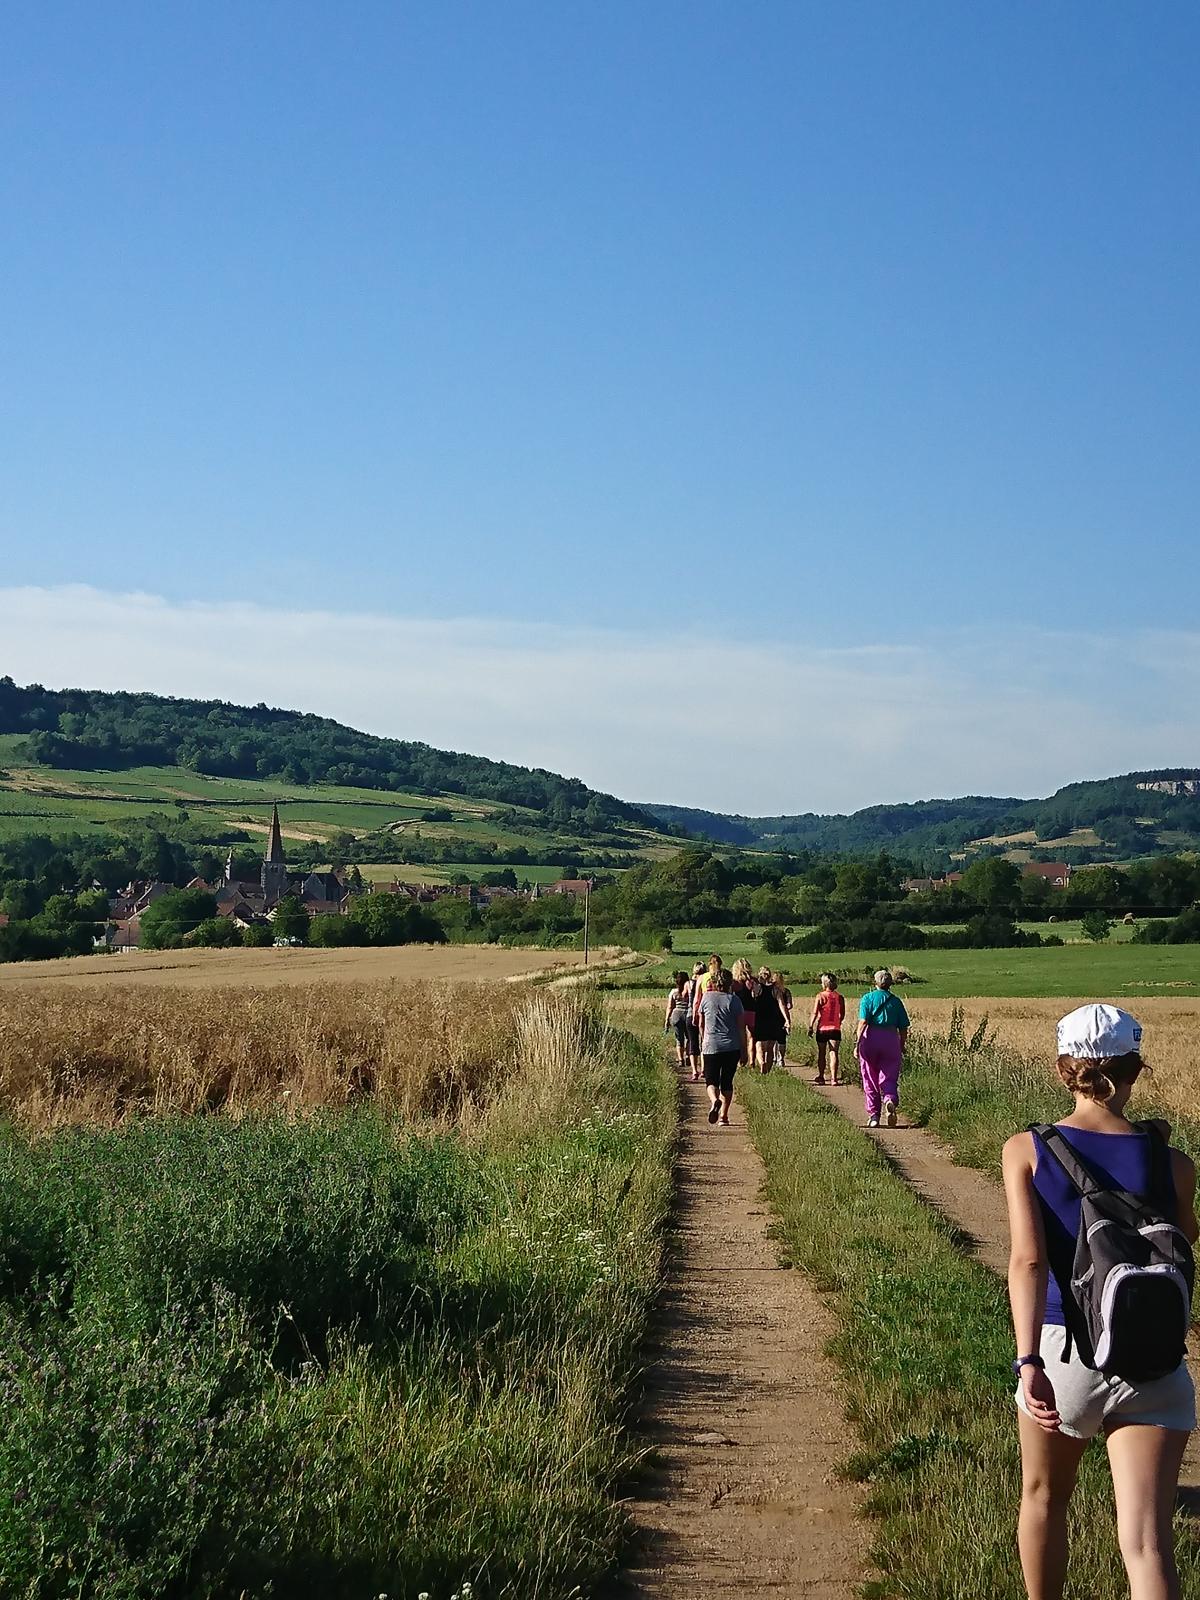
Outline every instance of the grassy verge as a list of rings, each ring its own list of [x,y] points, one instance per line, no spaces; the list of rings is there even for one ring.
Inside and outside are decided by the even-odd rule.
[[[1015,1547],[1015,1518],[1019,1479],[1016,1429],[1008,1370],[1011,1336],[1003,1287],[995,1277],[960,1253],[951,1229],[895,1175],[879,1151],[827,1104],[795,1080],[777,1074],[741,1085],[752,1133],[767,1168],[767,1188],[787,1256],[830,1295],[841,1326],[830,1347],[846,1382],[849,1415],[863,1446],[846,1470],[869,1485],[869,1512],[876,1523],[873,1555],[878,1572],[866,1592],[876,1600],[1023,1600]],[[1111,1486],[1099,1451],[1086,1457],[1075,1506],[1076,1538],[1070,1592],[1094,1600],[1116,1600],[1127,1594],[1114,1535]],[[1185,1593],[1200,1580],[1200,1551],[1184,1532],[1180,1551]]]
[[[536,993],[521,1003],[505,1068],[450,1120],[405,1122],[374,1100],[295,1118],[275,1112],[142,1118],[115,1128],[72,1128],[39,1138],[9,1124],[0,1136],[0,1594],[32,1600],[174,1600],[447,1595],[469,1580],[480,1600],[553,1600],[587,1590],[614,1564],[624,1532],[615,1493],[631,1462],[624,1398],[658,1279],[661,1236],[669,1200],[675,1101],[655,1050],[603,1027],[585,1001]],[[589,1103],[599,1075],[607,1087],[603,1111]]]

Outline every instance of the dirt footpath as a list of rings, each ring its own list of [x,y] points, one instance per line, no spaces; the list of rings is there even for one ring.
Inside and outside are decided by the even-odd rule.
[[[686,1083],[669,1274],[651,1350],[643,1431],[656,1456],[631,1510],[639,1534],[619,1593],[654,1600],[691,1600],[692,1595],[738,1595],[741,1600],[851,1600],[866,1571],[867,1530],[858,1517],[857,1491],[834,1475],[853,1447],[845,1421],[837,1375],[823,1348],[834,1326],[822,1299],[798,1272],[780,1267],[768,1230],[772,1217],[761,1195],[763,1170],[736,1101],[731,1128],[709,1127],[704,1086]]]
[[[980,1171],[955,1164],[952,1152],[927,1130],[911,1126],[902,1112],[898,1128],[862,1129],[864,1136],[875,1139],[898,1174],[925,1200],[961,1231],[965,1250],[1002,1278],[1007,1273],[1008,1247],[1007,1212],[1002,1188]],[[1180,1483],[1180,1502],[1194,1513],[1200,1513],[1200,1435],[1193,1433],[1186,1453]],[[836,1087],[813,1088],[848,1118],[862,1127],[864,1120],[863,1096],[858,1083]],[[1200,1342],[1195,1331],[1190,1342],[1189,1365],[1200,1389]],[[812,1085],[812,1068],[791,1068],[795,1075]]]

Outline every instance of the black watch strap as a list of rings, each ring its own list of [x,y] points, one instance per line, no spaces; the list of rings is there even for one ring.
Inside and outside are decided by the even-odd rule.
[[[1019,1357],[1012,1363],[1013,1374],[1019,1377],[1023,1368],[1028,1365],[1045,1371],[1045,1363],[1040,1354],[1031,1354]]]

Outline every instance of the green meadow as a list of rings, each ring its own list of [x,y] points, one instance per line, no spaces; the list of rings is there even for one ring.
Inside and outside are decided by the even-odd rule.
[[[400,862],[360,863],[359,870],[365,879],[376,882],[435,883],[446,882],[461,874],[474,880],[483,872],[495,872],[510,867],[519,882],[526,880],[531,883],[548,884],[556,881],[563,875],[559,866],[535,866],[499,861],[482,868],[478,863],[439,863],[435,865],[411,864]]]
[[[676,930],[672,956],[632,976],[648,983],[660,976],[665,979],[674,967],[717,952],[728,964],[743,955],[757,965],[765,961],[788,974],[793,983],[815,982],[824,969],[842,973],[844,984],[855,976],[865,979],[879,966],[904,967],[917,980],[901,986],[902,991],[928,998],[1069,996],[1087,994],[1192,996],[1200,994],[1200,960],[1195,946],[1142,946],[1121,942],[1065,944],[1060,947],[1011,949],[836,952],[763,957],[760,930],[750,939],[745,929],[693,928]]]
[[[597,846],[583,836],[539,826],[537,812],[455,794],[394,792],[328,784],[298,785],[276,779],[256,780],[210,777],[184,768],[151,766],[102,771],[31,766],[19,756],[20,736],[0,734],[0,840],[34,832],[55,836],[116,830],[131,823],[187,812],[193,824],[212,820],[214,837],[232,828],[265,835],[274,803],[280,804],[285,838],[327,840],[343,832],[360,836],[388,829],[396,841],[396,856],[404,856],[404,837],[418,836],[424,844],[495,847],[502,868],[505,850],[524,849],[541,856],[560,849],[564,858],[587,857]],[[656,833],[624,829],[615,847],[646,855],[662,854],[675,847]],[[437,881],[461,870],[477,876],[481,866],[452,863],[413,868],[421,881]],[[561,873],[557,867],[517,869],[533,881],[551,881]],[[426,813],[435,810],[450,812],[450,820],[426,821]],[[501,810],[508,820],[501,824],[494,819]]]

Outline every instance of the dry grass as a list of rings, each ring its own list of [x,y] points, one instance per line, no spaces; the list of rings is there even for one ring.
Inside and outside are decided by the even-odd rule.
[[[131,984],[197,988],[243,985],[257,989],[282,984],[310,985],[316,982],[375,982],[388,979],[496,980],[546,969],[546,949],[476,945],[406,946],[328,950],[288,948],[146,952],[65,958],[51,961],[0,964],[0,991],[12,985],[44,984],[119,987]],[[566,970],[582,963],[582,952],[565,949],[554,956],[553,970]]]
[[[916,1029],[946,1035],[954,1007],[963,1008],[965,1033],[969,1038],[985,1014],[989,1020],[989,1037],[1027,1059],[1045,1062],[1047,1073],[1053,1072],[1055,1023],[1064,1014],[1095,995],[1076,998],[1016,999],[977,997],[954,1000],[906,998]],[[1121,1002],[1134,1011],[1146,1028],[1144,1056],[1153,1069],[1148,1089],[1156,1101],[1177,1114],[1193,1117],[1200,1092],[1200,999],[1149,997]]]
[[[45,1129],[76,1123],[111,1125],[138,1115],[226,1110],[238,1114],[283,1106],[300,1112],[320,1106],[341,1106],[368,1096],[408,1117],[455,1116],[488,1100],[498,1080],[497,1064],[528,1058],[531,1080],[559,1076],[565,1055],[576,1061],[585,1002],[515,987],[416,982],[399,984],[316,984],[286,994],[243,988],[170,989],[37,987],[0,989],[0,1111],[27,1127]],[[538,1071],[544,1057],[556,1062],[556,1073]]]

